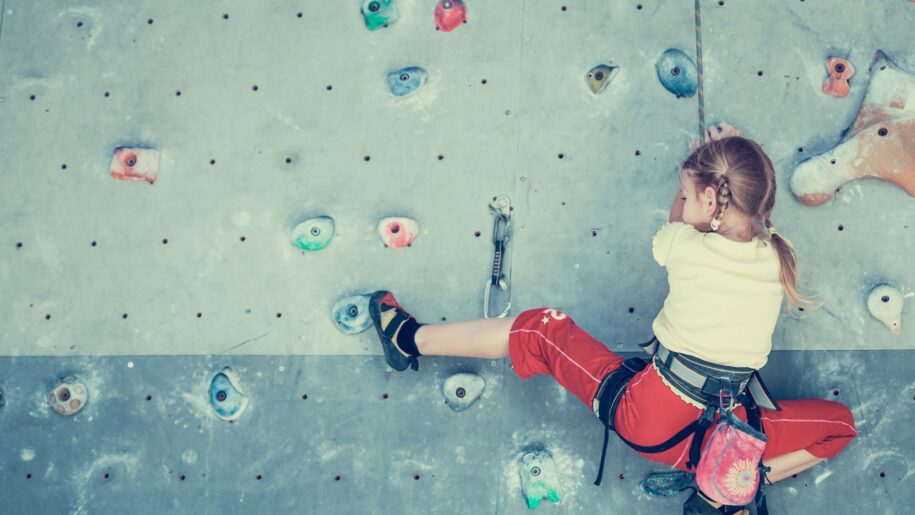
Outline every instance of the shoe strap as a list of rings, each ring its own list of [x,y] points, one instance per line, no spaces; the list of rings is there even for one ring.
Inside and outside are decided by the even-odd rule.
[[[398,309],[396,315],[389,323],[383,332],[386,337],[394,341],[394,335],[397,331],[401,324],[406,321],[410,317],[403,311]]]

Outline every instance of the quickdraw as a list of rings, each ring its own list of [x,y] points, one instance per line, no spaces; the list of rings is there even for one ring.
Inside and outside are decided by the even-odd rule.
[[[490,300],[495,295],[491,287],[495,286],[504,292],[506,305],[503,311],[493,318],[503,318],[508,315],[511,307],[510,293],[510,287],[502,270],[506,253],[506,245],[511,233],[511,201],[507,195],[500,195],[493,200],[489,207],[495,217],[493,230],[494,258],[491,277],[484,286],[483,312],[484,318],[491,318],[490,313]]]

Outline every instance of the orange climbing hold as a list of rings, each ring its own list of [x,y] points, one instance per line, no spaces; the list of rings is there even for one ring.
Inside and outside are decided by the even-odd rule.
[[[145,181],[151,184],[156,181],[160,159],[160,154],[158,150],[146,148],[117,147],[114,152],[111,163],[110,170],[111,176],[117,180],[130,181]]]
[[[863,102],[852,126],[846,130],[843,140],[830,151],[800,163],[791,177],[790,188],[799,201],[807,205],[820,205],[831,199],[838,188],[847,182],[858,179],[871,178],[882,179],[899,187],[915,198],[915,128],[915,77],[898,68],[879,50],[875,56],[870,73],[871,79]]]
[[[437,30],[445,32],[451,32],[466,22],[466,6],[462,0],[441,0],[436,6],[434,15]]]
[[[826,65],[829,75],[822,85],[822,90],[825,94],[837,97],[846,97],[850,90],[849,81],[855,72],[854,67],[851,62],[846,59],[835,57],[828,57]]]

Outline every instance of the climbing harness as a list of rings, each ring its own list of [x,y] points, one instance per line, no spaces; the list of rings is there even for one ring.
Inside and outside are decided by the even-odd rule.
[[[490,318],[490,299],[495,296],[491,288],[495,286],[504,292],[506,305],[503,311],[493,318],[503,318],[508,315],[511,307],[510,295],[511,291],[502,269],[505,263],[506,245],[511,233],[511,200],[506,194],[494,198],[489,207],[495,217],[493,230],[494,258],[491,277],[484,286],[483,312],[484,318]]]
[[[777,411],[781,410],[766,388],[757,370],[751,368],[726,366],[708,362],[695,357],[670,351],[654,337],[647,342],[639,345],[650,356],[648,360],[636,357],[626,359],[620,367],[603,378],[592,403],[592,409],[605,426],[604,444],[595,485],[600,485],[602,477],[610,430],[616,430],[613,424],[616,410],[630,380],[652,362],[661,376],[681,394],[706,406],[702,416],[689,424],[664,442],[656,445],[644,446],[631,442],[617,433],[621,440],[638,452],[652,454],[667,451],[693,435],[686,465],[688,469],[695,469],[700,461],[703,440],[706,432],[713,422],[717,410],[728,415],[738,402],[745,406],[750,427],[762,434],[762,427],[758,410],[760,406]],[[757,510],[760,515],[766,515],[762,481],[756,493]],[[761,477],[765,478],[765,471],[760,461]]]
[[[700,143],[706,142],[705,137],[705,121],[704,104],[703,71],[701,32],[701,21],[700,0],[695,0],[695,31],[696,43],[697,65],[698,101],[699,129],[700,138]]]

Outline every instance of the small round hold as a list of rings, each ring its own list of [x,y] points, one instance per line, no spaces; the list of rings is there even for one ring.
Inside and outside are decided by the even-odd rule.
[[[884,127],[882,127],[878,129],[878,135],[882,137],[886,136],[888,133],[888,129]]]
[[[390,90],[395,96],[401,97],[410,95],[422,87],[426,82],[428,75],[424,69],[417,67],[408,67],[388,74],[387,79]]]
[[[419,233],[419,225],[417,221],[411,218],[403,217],[388,217],[379,221],[377,228],[380,237],[385,246],[392,248],[402,248],[411,246],[413,242]]]
[[[70,416],[80,411],[85,405],[88,400],[88,390],[84,384],[80,382],[75,377],[69,376],[60,381],[51,391],[48,396],[48,400],[55,412],[65,416]]]
[[[370,294],[358,294],[344,298],[335,304],[332,311],[332,318],[336,327],[345,334],[352,335],[358,334],[366,330],[373,325],[369,309]]]
[[[217,417],[223,420],[230,421],[237,419],[243,414],[249,402],[247,397],[240,390],[238,386],[239,382],[238,377],[230,367],[226,367],[214,375],[210,383],[209,390],[209,397],[210,403]]]
[[[901,318],[904,305],[904,298],[902,292],[893,286],[887,284],[883,284],[874,288],[868,296],[867,306],[872,316],[883,323],[892,334],[897,335],[901,334],[902,328],[902,322]]]
[[[364,0],[361,10],[366,27],[371,31],[377,30],[378,28],[387,27],[398,19],[398,12],[393,0]]]
[[[333,218],[326,216],[321,216],[308,219],[297,225],[292,231],[291,240],[294,245],[303,250],[314,251],[320,250],[328,246],[335,234],[335,224]]]
[[[854,75],[855,71],[854,67],[851,62],[846,59],[835,57],[828,57],[826,65],[828,76],[822,85],[822,91],[828,95],[838,97],[844,97],[848,95],[850,89],[849,82],[850,78]]]
[[[539,476],[541,472],[541,471],[540,467],[536,466],[531,468],[531,475],[534,476]]]
[[[466,6],[462,0],[441,0],[437,5],[435,9],[434,14],[436,29],[442,32],[451,32],[466,22]]]
[[[597,94],[603,91],[615,76],[619,70],[619,66],[602,64],[590,69],[586,75],[585,80],[592,92],[592,93]]]
[[[656,72],[660,81],[665,88],[679,98],[693,96],[698,89],[697,70],[691,58],[683,51],[676,49],[667,49],[659,58],[656,63]]]
[[[444,383],[443,388],[443,394],[449,407],[456,412],[462,411],[468,408],[480,397],[484,390],[485,386],[485,381],[480,375],[471,373],[457,373],[447,378]]]

